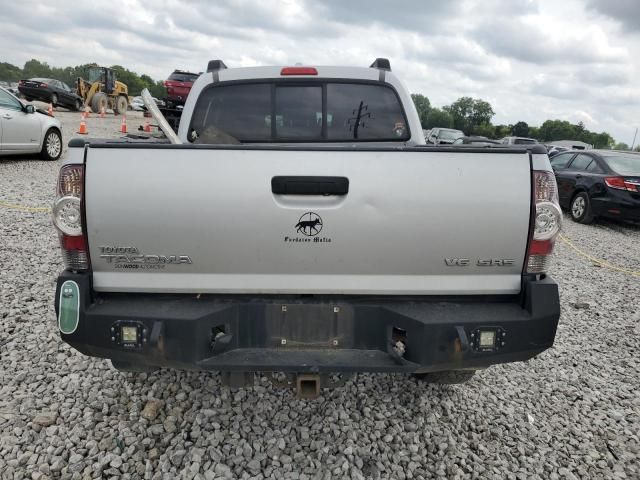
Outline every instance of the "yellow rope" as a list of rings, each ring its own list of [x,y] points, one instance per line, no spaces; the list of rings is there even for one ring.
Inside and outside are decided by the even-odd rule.
[[[28,212],[49,212],[51,208],[45,207],[31,207],[7,203],[0,201],[0,206],[12,209]]]
[[[640,271],[636,271],[616,266],[609,263],[604,260],[598,259],[594,257],[583,251],[577,247],[567,238],[563,235],[561,233],[558,237],[576,252],[580,255],[588,259],[594,263],[600,266],[611,270],[616,271],[627,274],[633,276],[640,276]]]

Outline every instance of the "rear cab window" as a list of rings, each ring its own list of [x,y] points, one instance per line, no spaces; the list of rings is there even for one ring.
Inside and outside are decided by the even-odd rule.
[[[201,143],[219,143],[206,141],[212,132],[229,135],[241,143],[262,142],[346,142],[379,141],[395,142],[409,140],[410,134],[405,114],[398,96],[390,86],[363,82],[351,82],[323,80],[308,81],[273,81],[211,85],[201,93],[195,107],[189,131],[189,140]]]

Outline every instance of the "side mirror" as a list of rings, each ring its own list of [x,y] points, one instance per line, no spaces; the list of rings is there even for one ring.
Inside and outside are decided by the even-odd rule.
[[[29,104],[24,107],[24,109],[25,113],[30,114],[31,114],[35,113],[36,109],[35,108],[32,104]]]

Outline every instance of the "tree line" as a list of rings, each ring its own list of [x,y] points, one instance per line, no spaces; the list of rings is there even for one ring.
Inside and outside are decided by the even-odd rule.
[[[492,125],[491,120],[495,114],[491,104],[483,100],[469,97],[461,97],[450,105],[441,108],[433,107],[427,97],[421,94],[412,94],[412,98],[416,107],[423,129],[439,128],[454,128],[462,131],[467,135],[477,135],[495,139],[511,136],[527,137],[534,138],[543,143],[549,143],[559,140],[578,140],[592,145],[596,148],[608,148],[629,149],[628,145],[621,143],[616,144],[614,138],[606,132],[599,133],[590,131],[586,128],[583,122],[573,124],[565,120],[546,120],[538,127],[529,125],[523,121],[519,121],[514,124],[504,125]]]
[[[529,125],[523,121],[507,125],[502,124],[494,125],[491,121],[495,113],[489,102],[465,96],[446,106],[439,108],[432,106],[428,98],[421,94],[411,94],[416,107],[423,129],[438,128],[454,128],[462,131],[467,135],[478,135],[490,138],[501,138],[507,136],[531,137],[547,144],[556,140],[578,140],[592,145],[596,148],[630,149],[625,143],[616,143],[612,136],[606,132],[593,132],[586,129],[584,123],[573,124],[565,120],[547,120],[538,127]],[[73,88],[78,77],[87,79],[89,68],[98,65],[94,63],[62,68],[49,66],[46,62],[30,59],[22,68],[5,62],[0,62],[0,80],[12,82],[35,77],[53,78],[64,82]],[[156,81],[147,75],[134,72],[119,65],[111,65],[117,79],[127,84],[130,95],[139,95],[143,88],[148,88],[152,95],[158,98],[166,97],[166,91],[162,81]]]
[[[41,62],[35,59],[31,59],[24,64],[23,68],[4,62],[0,62],[0,81],[16,82],[22,79],[37,78],[50,78],[59,80],[65,83],[74,90],[77,77],[88,79],[88,73],[89,69],[97,64],[93,63],[64,68],[52,67],[45,62]],[[147,88],[154,97],[161,98],[166,96],[166,91],[162,81],[156,81],[147,75],[134,72],[127,69],[119,65],[111,65],[116,75],[116,79],[124,83],[128,86],[129,95],[139,95],[143,88]]]

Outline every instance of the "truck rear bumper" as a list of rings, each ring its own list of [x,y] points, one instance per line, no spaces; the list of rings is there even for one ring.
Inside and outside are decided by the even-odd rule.
[[[99,293],[91,291],[91,275],[65,272],[58,279],[56,294],[56,313],[59,313],[60,286],[67,280],[76,281],[80,294],[78,326],[72,334],[61,333],[62,339],[84,354],[136,364],[202,370],[237,371],[340,372],[421,372],[484,368],[492,364],[528,360],[553,345],[560,311],[557,285],[549,278],[537,281],[525,281],[522,295],[505,297],[378,297],[228,296],[212,295]],[[138,333],[133,341],[125,342],[123,326]],[[494,346],[481,347],[479,338],[494,339]]]

